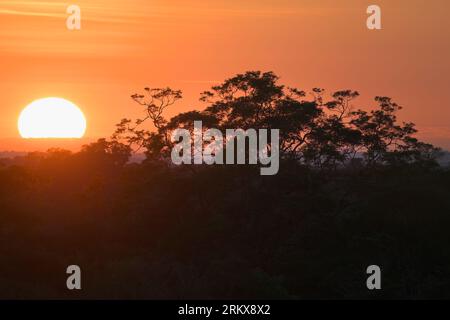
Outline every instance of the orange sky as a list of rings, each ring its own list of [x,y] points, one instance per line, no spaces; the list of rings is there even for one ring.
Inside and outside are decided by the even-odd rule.
[[[223,79],[248,70],[275,71],[286,84],[307,90],[318,85],[330,91],[348,88],[358,90],[363,96],[357,101],[364,107],[374,95],[389,95],[406,108],[401,112],[401,119],[415,122],[422,133],[421,137],[443,147],[450,148],[450,23],[448,16],[450,4],[448,0],[227,0],[75,0],[69,3],[58,1],[0,1],[0,150],[40,149],[40,145],[21,141],[17,129],[17,119],[21,110],[34,99],[50,96],[59,96],[73,101],[84,111],[88,120],[87,138],[109,136],[120,118],[139,116],[140,108],[128,97],[146,86],[167,86],[184,91],[184,99],[169,111],[169,117],[181,111],[205,107],[198,100],[200,92]],[[371,4],[379,4],[383,15],[383,31],[369,31],[366,27],[366,7]],[[82,12],[82,31],[66,30],[66,9],[70,3],[80,5]]]

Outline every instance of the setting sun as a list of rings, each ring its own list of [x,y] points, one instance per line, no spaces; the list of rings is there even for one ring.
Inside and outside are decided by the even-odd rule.
[[[86,130],[86,119],[82,112],[76,105],[69,101],[61,98],[50,97],[42,99],[36,100],[27,106],[21,113],[18,123],[18,127],[20,134],[23,138],[82,138]]]

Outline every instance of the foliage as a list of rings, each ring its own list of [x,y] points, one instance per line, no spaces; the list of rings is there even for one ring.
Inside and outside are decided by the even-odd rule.
[[[0,298],[155,298],[288,299],[311,298],[450,298],[450,254],[446,247],[450,240],[450,197],[450,172],[435,165],[436,148],[415,139],[413,123],[398,124],[395,113],[401,108],[388,98],[376,97],[378,107],[372,111],[355,110],[352,104],[358,93],[350,90],[336,92],[327,100],[323,89],[315,88],[309,93],[277,84],[278,78],[272,73],[249,72],[229,79],[201,96],[208,105],[205,110],[182,113],[166,122],[162,111],[181,97],[181,92],[168,89],[145,89],[148,96],[134,95],[133,99],[146,108],[146,117],[138,121],[122,120],[112,138],[100,140],[75,153],[57,149],[31,154],[0,165]],[[278,175],[262,177],[255,166],[223,166],[175,167],[167,165],[170,132],[180,126],[188,126],[201,119],[206,127],[229,128],[280,128],[282,137],[283,156]],[[383,291],[369,292],[366,288],[366,267],[373,264],[381,265],[383,273]],[[82,269],[82,292],[69,292],[65,286],[66,266],[77,263]],[[148,159],[140,164],[128,162],[133,151],[144,148]],[[146,119],[153,122],[154,130],[145,129]]]
[[[167,156],[172,144],[170,140],[171,132],[178,128],[193,128],[193,122],[201,120],[204,128],[233,129],[279,129],[281,134],[281,144],[282,157],[297,160],[305,165],[326,170],[334,170],[360,159],[365,167],[385,165],[418,163],[432,165],[439,151],[431,145],[420,142],[413,136],[417,131],[413,123],[398,123],[396,113],[402,108],[387,97],[376,97],[377,108],[369,112],[359,109],[354,111],[353,100],[359,96],[358,92],[350,90],[337,91],[331,95],[330,99],[326,99],[324,89],[314,88],[311,92],[309,100],[305,91],[278,84],[278,77],[271,72],[262,73],[257,71],[237,75],[203,93],[200,100],[209,104],[203,111],[193,111],[179,114],[167,122],[163,116],[164,109],[177,101],[181,96],[181,92],[168,89],[145,89],[151,95],[150,102],[145,102],[144,95],[133,94],[133,99],[146,107],[147,117],[135,121],[138,126],[147,120],[151,120],[157,132],[144,134],[143,130],[127,127],[131,120],[123,120],[112,139],[128,141],[130,145],[137,141],[140,147],[145,147],[148,157]],[[156,106],[154,99],[160,101]]]

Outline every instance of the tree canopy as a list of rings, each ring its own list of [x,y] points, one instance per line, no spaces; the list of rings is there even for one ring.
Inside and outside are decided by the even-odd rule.
[[[193,122],[201,120],[205,128],[229,129],[279,129],[281,154],[283,159],[294,159],[305,165],[316,168],[332,170],[357,162],[366,167],[388,165],[404,165],[408,164],[433,165],[439,150],[431,145],[418,140],[414,135],[417,131],[413,123],[406,122],[398,123],[397,112],[403,108],[387,97],[375,97],[375,108],[370,111],[355,107],[354,102],[359,95],[358,91],[344,90],[327,95],[324,89],[314,88],[309,92],[279,84],[279,77],[272,72],[249,71],[235,76],[201,94],[200,100],[207,105],[202,111],[193,111],[181,113],[169,120],[165,119],[163,114],[166,108],[172,105],[182,98],[181,91],[168,88],[160,89],[145,88],[144,94],[133,94],[132,99],[145,108],[145,117],[133,121],[124,118],[118,125],[112,139],[126,144],[136,150],[144,149],[148,159],[160,159],[168,156],[168,151],[173,146],[170,140],[171,132],[178,128],[192,128]],[[141,129],[150,120],[155,130]]]

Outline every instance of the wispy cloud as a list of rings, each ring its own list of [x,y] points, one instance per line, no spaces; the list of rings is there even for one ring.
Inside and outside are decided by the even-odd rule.
[[[12,5],[19,6],[66,6],[70,3],[68,2],[55,2],[37,1],[2,1],[1,5],[5,5],[12,6]]]
[[[0,6],[0,15],[26,16],[33,17],[67,18],[68,15],[66,10],[70,3],[58,2],[44,2],[32,1],[28,2],[20,1],[3,1]],[[123,11],[110,6],[103,7],[101,6],[95,6],[84,4],[82,7],[82,16],[85,21],[120,23],[132,23],[136,15],[131,15]]]
[[[25,11],[12,10],[4,9],[0,9],[0,16],[1,14],[8,15],[12,15],[29,16],[48,17],[63,17],[66,15],[54,13],[37,12]]]
[[[4,22],[0,31],[0,47],[4,53],[36,54],[59,53],[66,55],[87,55],[104,54],[108,55],[117,54],[136,49],[131,46],[130,41],[139,30],[140,13],[130,0],[128,9],[125,2],[105,2],[101,0],[76,0],[81,9],[82,27],[81,32],[69,32],[66,27],[66,20],[69,15],[66,11],[70,3],[62,2],[36,1],[0,1],[0,20]]]
[[[104,54],[112,55],[125,50],[138,55],[144,45],[148,53],[152,51],[151,41],[161,41],[167,33],[174,37],[181,36],[180,41],[184,40],[183,36],[203,25],[214,25],[219,27],[227,25],[233,26],[237,20],[245,23],[249,19],[270,19],[272,24],[274,19],[295,19],[306,11],[299,6],[286,3],[280,6],[272,1],[262,0],[249,0],[243,4],[235,0],[218,0],[214,1],[194,0],[189,1],[183,0],[133,0],[121,1],[99,0],[78,0],[73,2],[27,1],[22,0],[16,1],[9,0],[0,2],[0,19],[7,21],[0,29],[0,47],[6,52],[29,54],[46,52],[63,53],[71,52],[78,54]],[[82,28],[80,32],[67,33],[64,20],[68,17],[66,10],[71,3],[75,3],[81,7]]]
[[[196,84],[218,84],[222,81],[216,80],[180,80],[181,83]]]

